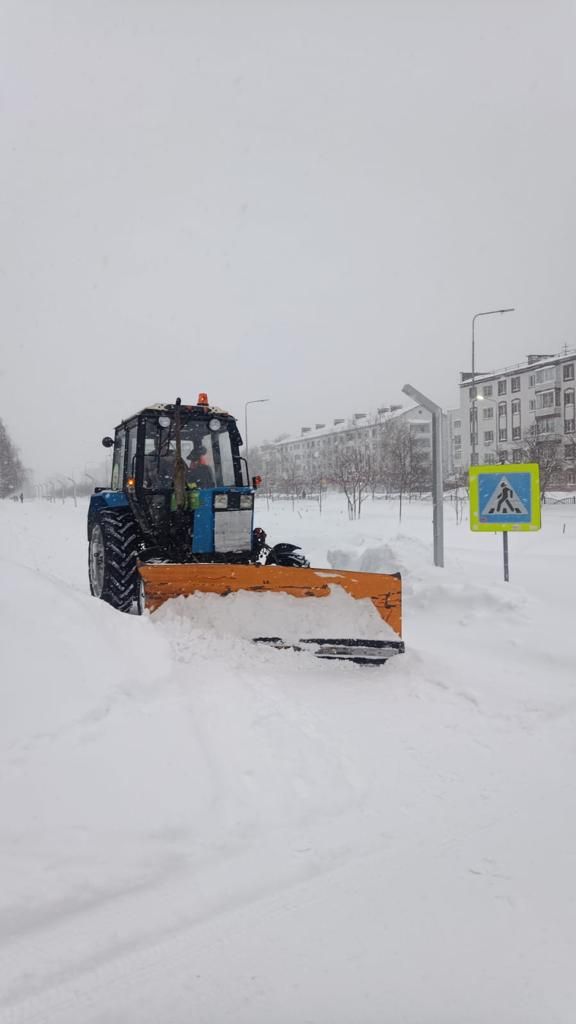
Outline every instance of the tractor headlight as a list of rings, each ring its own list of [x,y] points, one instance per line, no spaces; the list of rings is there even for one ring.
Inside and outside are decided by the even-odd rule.
[[[240,509],[253,509],[253,494],[240,494]]]
[[[226,493],[214,494],[214,509],[228,509],[228,494]]]

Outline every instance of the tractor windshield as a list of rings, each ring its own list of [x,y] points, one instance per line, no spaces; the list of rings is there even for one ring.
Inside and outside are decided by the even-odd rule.
[[[182,456],[186,464],[188,481],[202,487],[234,486],[236,482],[231,440],[228,430],[228,421],[214,418],[210,420],[189,417],[183,412],[181,416],[181,446]],[[144,446],[144,486],[153,489],[170,488],[173,484],[176,447],[174,417],[167,415],[147,419]]]

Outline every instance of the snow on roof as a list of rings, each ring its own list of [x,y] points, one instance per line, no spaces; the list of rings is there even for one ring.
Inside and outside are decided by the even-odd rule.
[[[302,441],[317,439],[339,433],[346,433],[356,431],[361,432],[369,428],[416,411],[421,406],[415,405],[409,409],[399,408],[390,413],[382,414],[372,413],[368,414],[360,421],[355,420],[353,416],[338,421],[319,429],[306,428],[304,433],[295,434],[270,444],[274,447],[282,447]]]
[[[522,362],[506,366],[502,368],[474,374],[474,384],[504,376],[511,374],[523,372],[528,370],[532,371],[549,365],[563,362],[567,360],[573,360],[576,355],[576,348],[572,348],[556,354],[544,355],[539,358],[535,359],[529,356]],[[461,374],[460,388],[472,386],[472,374],[467,372]]]

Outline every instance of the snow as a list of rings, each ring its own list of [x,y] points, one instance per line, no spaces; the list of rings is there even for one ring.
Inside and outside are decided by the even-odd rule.
[[[230,595],[224,600],[216,594],[203,595],[199,594],[175,599],[160,608],[156,615],[157,621],[170,625],[174,618],[184,619],[186,624],[184,628],[194,634],[200,644],[207,630],[227,642],[233,637],[248,639],[256,637],[279,637],[289,644],[305,638],[352,638],[374,640],[397,640],[397,634],[381,617],[370,599],[356,600],[336,585],[328,597],[307,599],[279,593],[254,593],[242,592]]]
[[[542,532],[510,537],[511,584],[502,582],[501,538],[473,535],[446,504],[446,570],[433,568],[430,503],[407,503],[399,524],[397,502],[369,501],[359,522],[349,522],[343,499],[330,495],[320,515],[314,502],[260,504],[257,518],[273,540],[300,543],[314,566],[403,572],[406,654],[370,670],[256,646],[249,642],[253,614],[262,625],[261,595],[175,601],[150,617],[123,616],[88,596],[86,580],[85,504],[0,503],[0,808],[0,1021],[12,1024],[239,1022],[243,1024],[323,1024],[330,1022],[568,1024],[574,1017],[576,934],[576,825],[576,643],[573,622],[573,567],[576,554],[576,506],[545,506]],[[291,599],[312,630],[338,597],[306,601],[279,597],[273,614],[282,616]]]

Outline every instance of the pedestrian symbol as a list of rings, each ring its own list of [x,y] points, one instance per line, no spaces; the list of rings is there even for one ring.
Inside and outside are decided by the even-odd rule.
[[[540,528],[539,466],[530,464],[512,464],[510,465],[496,465],[474,466],[470,468],[470,525],[472,530],[480,531],[535,530]]]
[[[482,517],[498,514],[507,515],[509,514],[527,516],[529,515],[528,510],[506,477],[502,476],[499,483],[481,512]]]

